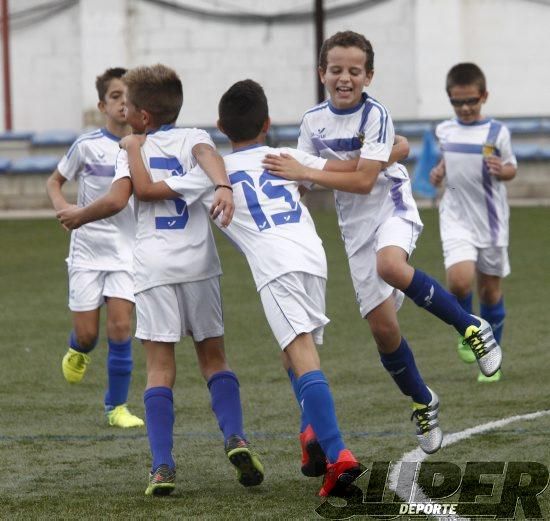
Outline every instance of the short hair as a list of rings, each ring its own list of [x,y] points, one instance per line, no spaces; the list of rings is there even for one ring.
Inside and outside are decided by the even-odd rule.
[[[463,86],[475,84],[483,95],[486,91],[486,79],[484,73],[476,64],[468,62],[463,63],[459,63],[453,66],[448,72],[446,80],[446,90],[449,95],[450,93],[450,89],[455,86]]]
[[[111,80],[116,78],[120,79],[127,73],[127,69],[119,67],[115,67],[107,69],[103,74],[97,76],[95,85],[98,95],[99,101],[105,101],[105,97],[107,93]]]
[[[153,118],[155,124],[160,125],[174,123],[177,119],[183,103],[183,90],[181,80],[174,70],[161,64],[150,66],[142,66],[131,69],[124,75],[123,80],[128,89],[127,96],[128,100],[138,108],[149,112]]]
[[[258,83],[250,79],[246,79],[233,84],[222,96],[219,103],[218,109],[220,125],[224,132],[231,141],[238,142],[253,139],[259,135],[265,122],[269,118],[268,103],[264,90]]]
[[[372,45],[364,36],[353,31],[342,31],[336,33],[324,41],[321,48],[319,56],[319,66],[321,70],[326,71],[328,63],[328,52],[334,47],[339,46],[347,48],[352,47],[357,47],[366,53],[365,68],[367,72],[372,72],[374,65],[374,53]]]

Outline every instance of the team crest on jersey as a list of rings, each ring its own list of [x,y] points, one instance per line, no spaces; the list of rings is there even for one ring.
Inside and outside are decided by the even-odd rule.
[[[312,138],[321,138],[321,139],[326,137],[325,131],[326,129],[326,127],[324,127],[320,129],[317,129],[317,131],[312,133]]]

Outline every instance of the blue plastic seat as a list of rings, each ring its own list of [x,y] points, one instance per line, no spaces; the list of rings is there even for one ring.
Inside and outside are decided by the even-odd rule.
[[[2,158],[0,158],[0,174],[5,174],[10,169],[11,161],[10,159]]]
[[[59,161],[60,157],[49,155],[43,155],[39,156],[30,156],[15,160],[11,164],[8,171],[13,174],[21,174],[50,173],[54,171]]]
[[[23,131],[6,131],[4,132],[0,132],[0,142],[19,141],[31,141],[35,133]]]
[[[49,130],[34,134],[31,141],[32,146],[50,147],[60,146],[69,147],[77,138],[79,134],[71,130]]]
[[[542,150],[540,146],[536,144],[524,143],[520,143],[513,145],[513,151],[518,161],[535,161],[543,159]]]
[[[425,131],[430,131],[433,129],[433,125],[431,122],[409,121],[403,121],[399,122],[395,122],[395,133],[407,137],[418,137],[423,136]]]

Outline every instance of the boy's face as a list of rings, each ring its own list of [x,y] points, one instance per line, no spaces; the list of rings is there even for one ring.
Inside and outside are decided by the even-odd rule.
[[[336,46],[329,50],[327,54],[327,63],[326,72],[319,68],[319,73],[321,81],[325,86],[328,91],[332,104],[339,109],[347,109],[357,105],[360,101],[364,87],[369,85],[372,79],[373,71],[367,72],[365,67],[366,61],[366,53],[357,47],[346,47]]]
[[[450,88],[449,93],[449,99],[456,115],[459,120],[464,123],[472,123],[482,119],[481,112],[482,106],[486,101],[488,96],[488,92],[482,93],[478,85],[473,84],[467,85],[457,85]]]
[[[144,116],[144,111],[139,110],[128,98],[125,105],[126,119],[127,122],[135,133],[144,133],[146,129],[147,123]]]
[[[114,123],[122,125],[126,123],[125,111],[126,97],[126,87],[122,81],[118,78],[113,78],[110,82],[104,99],[98,103],[98,107],[101,112],[105,114],[107,118],[113,121]]]

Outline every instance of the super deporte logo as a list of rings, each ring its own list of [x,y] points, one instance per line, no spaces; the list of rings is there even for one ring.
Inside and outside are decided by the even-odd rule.
[[[404,516],[408,519],[421,518],[431,515],[447,517],[460,516],[493,519],[516,519],[521,511],[524,519],[546,519],[541,509],[538,496],[546,490],[549,480],[549,470],[544,464],[537,462],[468,462],[461,465],[449,462],[401,462],[392,475],[392,462],[373,462],[370,469],[352,485],[346,498],[328,499],[316,508],[317,514],[326,519],[349,519],[355,516],[364,516],[380,519],[392,519]]]

